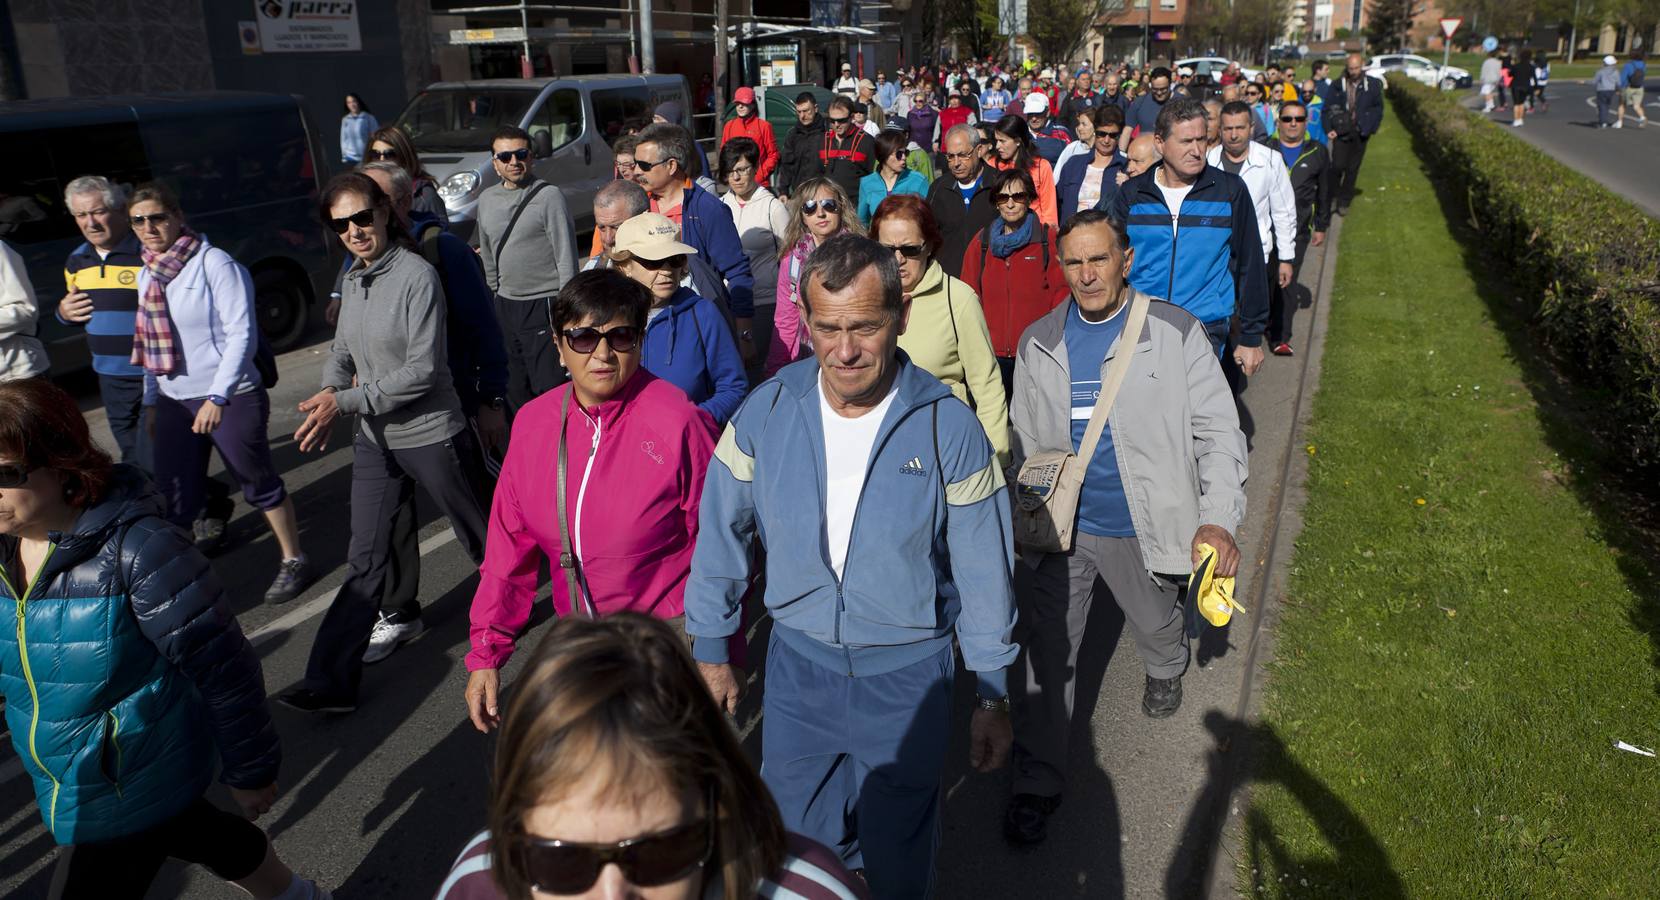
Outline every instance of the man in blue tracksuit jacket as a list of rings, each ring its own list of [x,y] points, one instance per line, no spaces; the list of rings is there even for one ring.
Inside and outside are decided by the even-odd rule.
[[[1220,356],[1228,339],[1234,314],[1239,314],[1240,334],[1234,360],[1248,376],[1261,364],[1263,335],[1268,321],[1268,286],[1253,203],[1244,180],[1205,163],[1206,111],[1200,102],[1176,97],[1160,113],[1155,133],[1162,161],[1122,185],[1107,212],[1113,223],[1125,228],[1135,253],[1129,281],[1137,290],[1179,306],[1201,320]],[[1166,195],[1183,195],[1176,210],[1170,209]]]
[[[966,664],[977,676],[979,699],[971,724],[970,763],[983,772],[1003,766],[1012,740],[1007,712],[1006,669],[1015,659],[1010,503],[990,442],[972,411],[897,349],[908,313],[893,252],[865,238],[842,234],[819,247],[800,274],[816,357],[790,365],[754,391],[724,431],[707,472],[700,513],[699,537],[685,596],[687,628],[701,672],[719,704],[735,711],[739,681],[728,661],[727,639],[742,628],[740,601],[750,583],[753,539],[766,547],[765,603],[775,622],[766,657],[762,774],[789,828],[835,848],[849,868],[863,869],[875,898],[926,898],[932,893],[942,769],[949,736],[955,635]]]

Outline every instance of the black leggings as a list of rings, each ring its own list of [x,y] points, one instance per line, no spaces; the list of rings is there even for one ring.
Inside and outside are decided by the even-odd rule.
[[[201,797],[173,818],[143,832],[107,841],[67,846],[61,850],[48,895],[50,899],[97,897],[106,900],[142,900],[164,861],[170,857],[205,866],[227,882],[249,878],[263,862],[269,849],[265,833],[247,820],[217,808]]]

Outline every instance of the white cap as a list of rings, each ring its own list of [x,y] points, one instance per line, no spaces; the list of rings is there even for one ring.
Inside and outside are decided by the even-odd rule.
[[[1182,76],[1191,76],[1194,74],[1194,70],[1190,67],[1184,67],[1186,66],[1180,68],[1178,74]]]
[[[1606,55],[1603,59],[1604,65],[1612,66],[1617,64],[1617,60],[1615,56],[1611,55]]]
[[[1046,95],[1040,92],[1034,91],[1025,95],[1023,103],[1023,110],[1025,114],[1032,114],[1047,113],[1049,109],[1049,101]]]

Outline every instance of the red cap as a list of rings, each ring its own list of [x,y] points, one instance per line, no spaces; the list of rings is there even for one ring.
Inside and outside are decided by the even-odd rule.
[[[746,86],[738,88],[734,93],[734,102],[754,105],[755,101],[755,94],[753,88]]]

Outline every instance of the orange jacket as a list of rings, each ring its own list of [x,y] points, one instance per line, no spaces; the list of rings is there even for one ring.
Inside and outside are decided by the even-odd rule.
[[[747,117],[734,117],[725,123],[720,143],[722,147],[729,141],[738,137],[748,137],[755,141],[760,148],[761,156],[755,178],[758,183],[770,187],[769,180],[779,161],[779,155],[771,123],[758,115]]]

